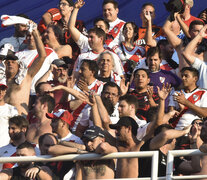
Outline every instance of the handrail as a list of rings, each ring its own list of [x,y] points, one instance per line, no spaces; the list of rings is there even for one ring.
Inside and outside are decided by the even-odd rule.
[[[158,176],[158,155],[159,157],[158,151],[147,151],[143,152],[139,151],[141,152],[121,152],[113,153],[105,155],[95,154],[97,153],[78,154],[71,154],[53,157],[48,155],[40,156],[23,156],[19,157],[15,156],[11,157],[1,157],[0,159],[0,163],[4,163],[9,162],[9,163],[16,162],[36,162],[40,161],[42,162],[61,161],[86,160],[96,160],[115,159],[126,158],[145,157],[152,157],[152,163],[151,174],[151,180],[156,180],[158,179],[157,174]],[[143,179],[150,179],[150,178],[139,178],[140,180]]]
[[[179,179],[189,179],[190,176],[190,179],[198,179],[207,178],[207,175],[198,175],[182,176],[173,176],[173,165],[174,157],[185,156],[189,156],[202,155],[206,155],[206,154],[201,152],[200,150],[196,149],[193,149],[189,150],[176,150],[168,151],[167,160],[166,176],[166,180]]]

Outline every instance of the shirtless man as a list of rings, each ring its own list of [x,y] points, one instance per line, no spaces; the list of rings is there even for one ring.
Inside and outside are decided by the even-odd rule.
[[[36,101],[34,109],[36,117],[37,117],[38,121],[37,123],[34,123],[29,126],[26,137],[28,141],[34,143],[38,143],[38,139],[42,134],[47,133],[52,133],[52,129],[50,125],[51,121],[51,120],[46,117],[46,113],[51,113],[53,110],[55,106],[55,103],[54,98],[53,98],[49,95],[42,95],[44,96],[39,96]]]
[[[138,126],[135,120],[132,118],[128,116],[123,116],[125,117],[121,117],[117,124],[111,124],[108,126],[112,129],[116,129],[116,147],[119,153],[120,152],[124,152],[139,151],[141,146],[143,145],[143,141],[139,142],[136,138]],[[138,178],[138,158],[127,158],[123,159],[118,159],[117,161],[116,178]],[[108,151],[115,147],[111,146],[111,148],[108,148]]]
[[[44,46],[39,35],[39,33],[36,27],[32,30],[32,34],[35,40],[35,42],[39,56],[28,69],[27,72],[22,62],[18,61],[17,57],[13,54],[13,56],[8,56],[8,55],[4,58],[6,59],[5,64],[6,69],[5,70],[6,77],[8,88],[5,98],[5,101],[9,104],[14,105],[17,109],[19,114],[26,116],[28,112],[28,105],[29,101],[30,89],[33,77],[34,77],[41,67],[46,57],[46,54]]]
[[[184,59],[182,53],[186,45],[187,45],[186,41],[190,42],[189,41],[189,39],[185,39],[185,41],[177,37],[176,34],[173,33],[171,29],[171,26],[173,22],[170,22],[169,18],[168,18],[165,23],[163,27],[164,32],[165,32],[170,43],[177,52],[179,60],[179,69],[180,71],[183,67],[188,66],[188,65]],[[204,23],[200,21],[197,20],[192,22],[189,28],[189,32],[191,39],[192,40],[199,32],[203,27],[204,25]],[[206,59],[207,51],[203,52],[199,52],[197,51],[194,54],[194,56],[202,60]],[[198,44],[197,49],[197,50],[202,48],[199,48],[199,45]],[[176,14],[175,16],[177,16]]]
[[[79,164],[80,170],[78,173],[82,172],[82,177],[89,180],[92,179],[113,179],[115,174],[114,169],[115,171],[115,164],[114,160],[103,160],[97,161],[91,160],[93,161],[81,161]],[[86,150],[90,152],[94,152],[100,154],[108,154],[113,152],[117,152],[117,151],[116,147],[109,145],[108,142],[105,142],[105,137],[104,132],[100,127],[96,126],[91,126],[91,127],[87,129],[82,137],[84,143],[86,147]],[[110,150],[108,147],[110,146]]]

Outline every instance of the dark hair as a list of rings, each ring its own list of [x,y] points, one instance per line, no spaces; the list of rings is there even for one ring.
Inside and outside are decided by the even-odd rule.
[[[27,119],[22,116],[18,115],[10,118],[9,119],[9,124],[13,124],[20,128],[21,129],[22,128],[26,128],[27,129],[29,125],[29,123]]]
[[[154,12],[155,11],[155,7],[152,3],[148,2],[146,3],[144,3],[141,8],[143,10],[146,6],[150,6],[154,8]]]
[[[40,87],[42,86],[40,85],[49,84],[48,82],[42,82],[38,83],[35,87],[35,90],[36,94],[41,94]]]
[[[150,74],[149,70],[144,68],[138,68],[140,69],[136,69],[133,74],[135,78],[135,76],[138,71],[142,71],[141,70],[146,72],[148,78],[149,78],[149,74]]]
[[[44,138],[47,136],[51,136],[55,138],[56,142],[57,143],[58,143],[58,139],[57,138],[54,134],[50,133],[46,133],[42,135],[41,135],[38,140],[38,143],[40,147],[43,143]]]
[[[91,28],[88,32],[88,34],[93,33],[95,33],[100,39],[102,36],[103,40],[103,45],[104,43],[106,38],[106,34],[103,29],[96,27]]]
[[[96,24],[97,23],[100,21],[104,22],[105,25],[108,30],[110,27],[109,23],[107,22],[109,21],[107,21],[102,18],[96,18],[93,23],[94,27]]]
[[[102,93],[106,90],[107,87],[116,87],[118,91],[118,94],[120,97],[121,93],[121,89],[120,88],[116,83],[112,82],[106,82],[108,83],[104,84],[103,88]]]
[[[20,14],[15,15],[21,17],[28,19],[30,19],[29,16],[25,15],[27,14],[20,13]]]
[[[83,59],[81,62],[81,66],[80,67],[84,64],[82,63],[86,63],[88,66],[89,70],[93,72],[95,78],[96,77],[98,76],[98,71],[99,69],[97,64],[96,61],[87,59]]]
[[[114,0],[104,0],[102,6],[102,7],[107,4],[110,3],[112,3],[114,7],[114,9],[117,9],[118,7],[118,2]]]
[[[53,25],[55,24],[51,23],[46,27],[48,28],[52,28],[56,38],[59,43],[59,44],[64,45],[65,43],[65,39],[64,34],[62,30],[58,25]]]
[[[169,124],[163,124],[159,126],[155,129],[154,134],[154,136],[158,135],[159,133],[163,131],[163,129],[167,129],[167,130],[171,129],[175,129]]]
[[[135,35],[136,33],[136,35],[133,40],[134,41],[136,41],[138,38],[138,26],[133,22],[126,22],[123,27],[123,31],[125,29],[127,24],[131,24],[133,28],[134,32]]]
[[[183,67],[181,70],[181,74],[185,72],[185,71],[189,71],[194,75],[192,76],[197,76],[195,77],[199,78],[199,71],[196,69],[192,67]]]
[[[125,95],[120,97],[119,100],[120,101],[125,101],[128,103],[126,104],[132,105],[132,103],[135,107],[135,112],[138,108],[138,104],[139,106],[137,98],[136,97],[136,96],[128,94]]]
[[[162,55],[160,49],[159,50],[158,46],[154,47],[151,47],[148,49],[146,58],[149,59],[147,58],[154,56],[157,52],[159,57],[161,59],[162,59]]]
[[[191,22],[189,26],[189,30],[190,32],[193,28],[193,26],[198,25],[204,25],[202,26],[206,25],[200,20],[195,20]]]
[[[44,95],[40,95],[38,98],[41,103],[42,104],[47,103],[48,108],[48,112],[50,113],[54,110],[55,106],[55,99],[49,95],[45,94]]]
[[[205,13],[207,17],[207,8],[203,10],[199,13],[198,18],[202,19],[204,21],[206,25],[207,21],[207,20],[205,20],[201,18],[202,13]]]
[[[168,40],[166,39],[162,39],[158,41],[157,45],[160,50],[161,52],[161,50],[160,46],[163,45],[161,46],[166,46],[170,44]],[[179,66],[176,62],[171,59],[165,59],[172,68],[175,69],[179,67]]]
[[[19,145],[18,145],[16,149],[18,150],[19,149],[24,149],[25,148],[33,150],[35,153],[34,146],[29,142],[26,141],[24,142]]]

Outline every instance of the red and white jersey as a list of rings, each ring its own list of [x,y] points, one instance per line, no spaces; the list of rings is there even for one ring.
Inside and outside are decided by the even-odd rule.
[[[47,56],[42,65],[42,66],[38,72],[34,77],[32,81],[32,84],[30,93],[33,95],[35,94],[35,85],[37,81],[38,80],[49,70],[50,66],[53,61],[53,60],[58,59],[58,55],[56,54],[54,50],[48,47],[45,47],[46,52]],[[25,49],[25,50],[17,52],[15,55],[19,58],[19,60],[23,62],[27,67],[28,69],[32,64],[37,58],[38,56],[38,54],[37,50],[31,50]],[[52,78],[52,74],[50,78],[49,80],[53,79]]]
[[[16,156],[16,146],[15,146],[10,143],[10,144],[7,145],[0,148],[0,157],[11,157]],[[0,170],[8,168],[16,167],[18,165],[15,163],[3,163],[5,164],[0,163]],[[36,155],[36,156],[40,155],[40,151],[38,147],[34,144]]]
[[[83,53],[79,55],[75,63],[74,68],[75,71],[79,71],[81,65],[81,61],[84,59],[93,60],[97,61],[100,54],[93,51],[88,51],[90,52]],[[117,54],[116,54],[108,49],[103,50],[106,51],[110,51],[112,54],[115,62],[113,63],[115,64],[114,68],[114,72],[115,72],[119,75],[124,75],[124,70],[120,59]]]
[[[122,43],[122,45],[115,46],[113,49],[113,50],[119,57],[122,60],[122,64],[124,68],[126,74],[128,70],[127,69],[127,63],[126,65],[127,60],[131,60],[137,62],[141,59],[142,59],[146,56],[146,52],[144,47],[140,46],[134,46],[134,48],[130,50]]]
[[[203,89],[199,88],[197,88],[197,89],[190,93],[185,93],[184,90],[182,90],[184,94],[186,99],[187,99],[192,103],[199,107],[207,107],[207,91]],[[199,116],[197,115],[187,107],[185,107],[185,108],[180,114],[177,120],[173,124],[173,126],[180,130],[187,126],[191,124],[191,122],[195,119],[199,119]],[[173,100],[173,95],[176,95],[177,92],[175,91],[170,97],[169,107],[170,106],[176,107],[174,108],[177,109],[179,108],[179,106],[177,102]]]
[[[123,29],[123,25],[126,23],[124,21],[118,18],[115,21],[111,22],[109,22],[109,26],[110,25],[108,34],[114,38],[111,38],[105,41],[106,45],[110,48],[114,48],[112,47],[119,45],[123,40],[124,42],[124,37],[122,33]]]
[[[82,119],[85,120],[85,119],[89,119],[90,115],[90,112],[91,108],[88,104],[84,103],[82,103],[76,110],[72,112],[73,118],[73,120],[71,124],[71,128],[72,132],[76,132],[75,131],[77,127],[77,126]],[[96,79],[92,84],[88,86],[88,89],[95,92],[96,94],[101,95],[101,94],[103,87],[103,82]],[[76,86],[78,85],[76,85],[72,88],[78,91],[82,91]],[[69,95],[69,99],[71,100],[72,99],[76,99],[73,96]]]

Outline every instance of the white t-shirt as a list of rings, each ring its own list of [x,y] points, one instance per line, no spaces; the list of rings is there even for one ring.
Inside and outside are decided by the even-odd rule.
[[[0,106],[0,147],[4,146],[8,144],[9,144],[10,140],[9,134],[8,131],[9,124],[8,123],[9,118],[13,117],[14,116],[18,115],[18,111],[17,111],[16,107],[13,106],[5,103],[3,106]]]
[[[56,54],[54,50],[48,47],[45,47],[45,48],[47,55],[46,59],[45,59],[43,64],[42,65],[42,66],[38,72],[34,77],[32,81],[32,83],[30,93],[31,95],[35,95],[35,85],[38,80],[49,70],[50,66],[53,61],[53,60],[58,59],[58,55]],[[15,55],[19,58],[19,60],[23,62],[26,66],[26,67],[30,67],[34,60],[37,58],[38,54],[37,50],[31,50],[25,49],[25,50],[17,52]],[[48,80],[52,80],[52,73],[51,75],[48,79]]]
[[[186,99],[192,99],[192,103],[199,107],[207,107],[207,91],[203,89],[199,88],[198,88],[193,91],[194,92],[189,93],[185,93],[184,90],[182,90],[184,94]],[[191,122],[195,119],[199,119],[199,116],[194,113],[194,112],[189,109],[180,117],[175,129],[181,130],[185,127],[191,124]],[[177,92],[175,91],[170,97],[169,106],[171,106],[175,107],[176,110],[177,108],[178,110],[179,106],[177,102],[173,100],[173,95],[176,95]]]
[[[79,137],[75,135],[70,132],[71,133],[67,133],[69,134],[63,138],[59,139],[62,141],[74,142],[79,144],[83,144],[83,142]]]
[[[199,72],[199,79],[197,83],[200,88],[204,88],[207,89],[207,80],[205,79],[207,76],[207,63],[203,61],[199,60],[201,59],[196,58],[194,64],[193,62],[192,67],[196,68]]]

